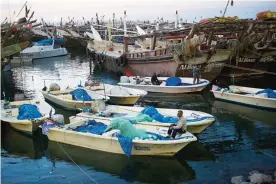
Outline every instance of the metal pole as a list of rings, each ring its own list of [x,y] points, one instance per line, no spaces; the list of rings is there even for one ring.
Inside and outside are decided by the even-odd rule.
[[[222,17],[224,17],[229,4],[230,0],[228,0],[227,3],[227,5],[226,6]]]

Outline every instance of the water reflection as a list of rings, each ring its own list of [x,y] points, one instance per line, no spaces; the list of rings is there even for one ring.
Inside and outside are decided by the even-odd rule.
[[[77,164],[89,167],[96,171],[108,173],[126,181],[131,182],[136,181],[150,183],[177,183],[191,180],[196,178],[196,174],[186,161],[209,160],[214,160],[213,155],[199,142],[192,143],[178,153],[176,157],[172,158],[153,157],[145,156],[142,157],[138,156],[133,156],[129,159],[123,155],[111,154],[87,149],[59,143],[48,141],[46,137],[41,135],[41,133],[36,134],[33,138],[25,136],[19,132],[15,131],[7,124],[2,123],[2,155],[6,154],[3,150],[7,151],[8,155],[16,155],[22,157],[27,157],[33,159],[41,159],[45,157],[52,162],[51,166],[54,166],[61,161],[72,162],[72,160],[65,154],[67,153]]]
[[[213,104],[213,112],[219,111],[222,112],[226,112],[234,114],[252,121],[257,121],[267,123],[275,123],[276,116],[276,112],[269,111],[240,105],[226,102],[215,100]]]

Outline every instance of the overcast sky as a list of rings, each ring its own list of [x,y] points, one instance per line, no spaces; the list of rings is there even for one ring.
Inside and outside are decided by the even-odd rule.
[[[28,5],[32,11],[35,11],[34,17],[38,19],[44,18],[42,19],[49,21],[59,21],[62,16],[64,20],[68,20],[68,16],[81,20],[83,16],[87,20],[94,18],[96,13],[100,15],[105,15],[105,21],[112,17],[112,13],[115,13],[117,19],[123,16],[123,11],[126,9],[128,20],[154,20],[158,17],[164,17],[164,20],[175,20],[175,10],[178,10],[179,17],[192,22],[196,16],[197,22],[201,17],[205,18],[217,16],[220,16],[220,11],[223,11],[226,5],[227,0],[175,0],[28,0]],[[234,0],[234,7],[229,6],[226,16],[233,16],[237,15],[241,18],[254,18],[258,12],[269,10],[276,11],[276,1],[262,1]],[[25,0],[1,0],[1,21],[6,17],[13,17],[14,12],[18,13],[25,2]]]

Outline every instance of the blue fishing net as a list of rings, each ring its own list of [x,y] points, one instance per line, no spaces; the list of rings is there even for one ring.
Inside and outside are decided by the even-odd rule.
[[[84,89],[78,88],[79,89],[75,89],[75,90],[70,92],[71,95],[72,93],[73,100],[82,101],[92,101],[92,99]]]
[[[80,126],[74,129],[74,131],[80,132],[89,133],[100,135],[102,135],[105,131],[107,127],[107,125],[104,125],[106,124],[99,122],[94,121],[96,120],[89,120],[87,123],[87,124]]]
[[[276,92],[275,92],[271,89],[267,88],[267,89],[260,91],[255,94],[259,94],[266,93],[268,94],[268,98],[276,98]]]
[[[179,118],[175,117],[164,116],[157,111],[157,109],[151,106],[149,106],[145,108],[140,112],[149,116],[155,120],[163,123],[177,123]]]
[[[181,79],[178,77],[171,77],[167,78],[166,82],[166,86],[180,86],[181,84]]]
[[[42,117],[42,115],[39,111],[36,105],[28,104],[24,104],[19,107],[19,114],[17,118],[19,120],[31,119],[40,118]]]

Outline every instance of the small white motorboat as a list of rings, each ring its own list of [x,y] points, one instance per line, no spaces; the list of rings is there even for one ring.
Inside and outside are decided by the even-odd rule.
[[[146,132],[147,138],[142,138],[136,137],[135,139],[131,139],[131,142],[125,143],[121,143],[120,130],[119,132],[115,130],[114,133],[111,131],[106,133],[105,131],[109,125],[109,121],[102,120],[100,121],[82,120],[77,122],[71,123],[62,127],[54,127],[50,128],[47,134],[49,140],[86,148],[100,151],[118,154],[127,154],[124,147],[128,147],[130,152],[128,156],[133,155],[140,155],[163,156],[172,156],[183,148],[191,142],[198,139],[191,133],[187,132],[174,139],[165,138],[168,128],[156,128]],[[88,127],[87,131],[81,131],[81,129],[84,129]]]
[[[64,42],[64,40],[62,39],[51,39],[47,40],[43,40],[36,42],[31,46],[33,47],[29,47],[20,52],[20,54],[24,61],[31,58],[32,60],[35,59],[48,58],[50,57],[63,56],[68,54],[67,50],[64,46],[63,48],[62,45]]]
[[[1,121],[3,121],[8,123],[14,128],[25,133],[30,134],[35,131],[43,120],[47,119],[50,115],[51,114],[52,116],[55,112],[55,109],[53,108],[47,103],[43,100],[38,101],[36,100],[32,100],[18,101],[10,102],[6,104],[4,100],[1,100]],[[23,118],[19,118],[20,113],[19,110],[20,106],[24,105],[25,104],[30,104],[35,105],[40,113],[41,113],[42,117],[27,119]]]
[[[110,98],[109,97],[95,93],[96,92],[86,90],[82,88],[77,88],[75,89],[62,90],[50,91],[52,90],[45,91],[41,91],[45,99],[54,104],[68,110],[77,110],[86,108],[90,108],[94,105],[95,108],[101,108],[102,103],[104,106],[104,100],[108,100]],[[79,91],[76,98],[75,93],[73,92],[77,90]]]
[[[186,93],[199,92],[203,90],[209,83],[209,81],[204,79],[200,79],[199,83],[195,84],[193,84],[193,78],[179,78],[173,77],[173,78],[178,80],[178,82],[176,85],[172,85],[167,82],[172,78],[168,77],[158,77],[158,80],[162,83],[159,85],[153,85],[151,82],[151,77],[138,78],[134,76],[132,76],[127,78],[130,80],[123,79],[123,81],[121,77],[121,81],[117,84],[125,87],[137,89],[144,90],[148,92],[165,93]],[[123,76],[124,78],[127,76]]]
[[[88,86],[84,88],[88,90],[89,90],[101,95],[105,95],[109,97],[109,98],[108,102],[112,104],[121,105],[134,105],[139,99],[139,98],[144,96],[148,93],[144,90],[135,89],[123,87],[121,86],[106,84],[101,84],[100,86],[96,86],[90,87]]]
[[[115,117],[122,117],[132,119],[134,119],[146,108],[142,107],[127,107],[121,106],[109,105],[105,107],[105,111],[101,112],[97,114],[85,113],[85,112],[77,114],[75,117],[70,117],[70,122],[75,122],[77,117],[85,119],[97,119],[110,120]],[[195,134],[199,134],[215,121],[215,117],[209,114],[203,112],[188,110],[182,110],[183,112],[183,118],[184,116],[187,122],[187,131]],[[171,117],[175,119],[176,121],[161,122],[152,118],[151,117],[152,121],[147,120],[146,118],[135,122],[136,125],[144,125],[145,127],[141,126],[144,128],[148,129],[148,126],[164,127],[168,127],[172,124],[177,122],[178,120],[176,116],[178,112],[178,111],[182,109],[179,109],[154,108],[163,116],[166,117]]]
[[[222,100],[230,102],[254,107],[259,108],[268,109],[272,109],[270,110],[276,109],[276,92],[275,90],[267,89],[253,88],[238,86],[229,86],[229,89],[220,88],[217,86],[213,85],[212,91],[216,99]]]

